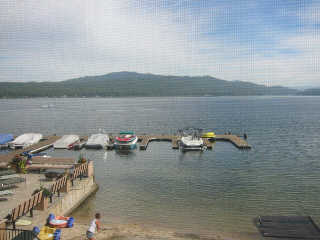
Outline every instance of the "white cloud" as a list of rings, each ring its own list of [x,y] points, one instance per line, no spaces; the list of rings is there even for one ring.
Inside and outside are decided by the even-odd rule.
[[[135,71],[176,74],[189,68],[188,63],[193,52],[193,43],[188,41],[190,29],[188,25],[174,23],[172,15],[165,11],[157,12],[147,12],[143,9],[131,8],[129,2],[119,1],[84,1],[74,0],[65,2],[47,1],[43,2],[31,1],[27,5],[17,3],[9,7],[11,13],[4,18],[5,14],[1,13],[5,24],[0,24],[4,28],[1,35],[3,43],[0,50],[5,56],[3,68],[14,64],[27,74],[22,79],[28,79],[30,75],[37,75],[37,73],[30,74],[31,71],[36,71],[40,75],[46,71],[48,76],[45,80],[61,80],[69,77],[96,74],[101,74],[112,71],[129,70]],[[8,77],[15,81],[13,74],[2,75],[3,80]],[[52,66],[47,73],[47,64]],[[10,56],[16,56],[9,59],[5,59]]]
[[[276,36],[272,49],[259,45],[254,38],[251,43],[242,43],[233,38],[231,42],[220,36],[203,34],[215,32],[217,25],[217,18],[230,10],[221,7],[213,8],[204,7],[195,9],[190,7],[191,1],[176,1],[172,3],[182,7],[175,9],[157,6],[167,2],[156,1],[147,8],[142,1],[93,0],[79,0],[59,1],[55,0],[35,1],[7,0],[0,2],[0,81],[54,81],[87,75],[103,74],[116,71],[132,71],[162,74],[193,75],[210,75],[224,79],[249,81],[272,85],[309,85],[318,81],[319,73],[318,67],[320,48],[317,32],[301,30],[295,34],[288,34],[284,32],[275,32],[270,35],[271,28],[265,36],[266,39]],[[283,54],[287,49],[296,51],[296,54]],[[263,34],[264,25],[262,25],[260,34]],[[238,18],[244,22],[240,24],[245,24],[244,18]],[[300,17],[306,14],[302,13]]]

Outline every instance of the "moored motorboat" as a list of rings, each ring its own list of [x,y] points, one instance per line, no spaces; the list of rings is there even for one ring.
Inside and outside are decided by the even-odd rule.
[[[85,141],[81,141],[78,143],[76,143],[70,146],[68,149],[79,150],[80,150],[85,146],[86,142]]]
[[[193,151],[204,150],[205,148],[203,141],[201,138],[190,135],[186,136],[183,136],[180,141],[180,144],[183,151]]]
[[[73,145],[74,145],[80,142],[80,139],[78,135],[65,135],[59,139],[55,142],[54,141],[53,147],[56,149],[69,149],[73,147]]]
[[[136,148],[137,140],[138,142],[138,138],[133,132],[127,131],[129,132],[120,132],[119,136],[115,137],[114,145],[115,149],[122,150],[128,150]]]
[[[12,142],[14,138],[12,134],[0,134],[0,149],[8,148],[9,144],[8,144],[11,140]]]
[[[211,140],[214,140],[216,138],[216,134],[213,132],[207,132],[201,135],[203,136],[200,137],[204,138],[207,138]]]
[[[180,146],[183,151],[201,151],[205,149],[206,148],[203,141],[201,137],[200,130],[191,128],[187,128],[189,129],[181,130],[182,134],[180,142]]]
[[[88,149],[97,149],[106,148],[109,142],[109,138],[108,134],[95,134],[91,135],[85,145],[85,148]]]
[[[200,137],[205,138],[215,138],[216,136],[217,135],[213,132],[207,132],[201,135],[203,136]]]
[[[37,143],[43,138],[42,134],[36,133],[28,133],[18,136],[17,138],[12,141],[8,143],[10,148],[14,149],[19,148],[25,148]]]

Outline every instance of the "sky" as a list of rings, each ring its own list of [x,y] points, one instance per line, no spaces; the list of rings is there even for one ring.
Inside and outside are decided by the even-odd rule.
[[[130,71],[167,75],[192,76],[208,75],[226,80],[241,80],[270,86],[279,85],[293,87],[320,86],[320,1],[304,0],[66,0],[0,0],[0,82],[46,81],[60,81],[77,77],[106,74],[111,72]]]

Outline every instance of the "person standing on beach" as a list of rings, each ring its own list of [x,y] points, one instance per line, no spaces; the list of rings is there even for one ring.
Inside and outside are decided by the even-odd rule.
[[[96,213],[95,215],[95,219],[92,220],[90,224],[90,226],[86,233],[87,239],[90,240],[95,240],[94,235],[96,231],[99,232],[101,228],[100,223],[101,215],[100,213]]]

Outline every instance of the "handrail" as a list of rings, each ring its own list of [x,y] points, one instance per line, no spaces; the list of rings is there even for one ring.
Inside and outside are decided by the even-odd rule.
[[[30,240],[39,239],[35,234],[33,231],[20,229],[2,228],[0,228],[0,238],[6,240],[14,240],[12,239],[19,240],[17,239],[26,240]]]
[[[88,163],[83,163],[79,165],[75,167],[75,168],[71,177],[72,180],[76,179],[76,178],[85,174],[86,172],[87,174],[88,168]]]
[[[51,187],[51,193],[53,194],[57,192],[62,188],[64,187],[67,182],[68,178],[68,175],[65,175],[65,176],[57,180]]]
[[[15,222],[19,217],[23,216],[31,210],[42,201],[43,191],[40,191],[32,196],[31,198],[25,201],[12,210],[11,214],[11,218],[10,221]]]
[[[20,217],[25,215],[26,214],[30,211],[31,211],[31,215],[34,207],[40,203],[43,197],[43,191],[40,191],[27,200],[23,202],[15,208],[12,208],[10,221],[13,223]],[[88,173],[88,163],[78,164],[74,169],[73,174],[70,175],[72,181],[78,177],[80,176],[80,177]],[[53,194],[60,191],[67,183],[69,177],[70,176],[66,175],[65,176],[59,179],[52,185],[50,189]]]

